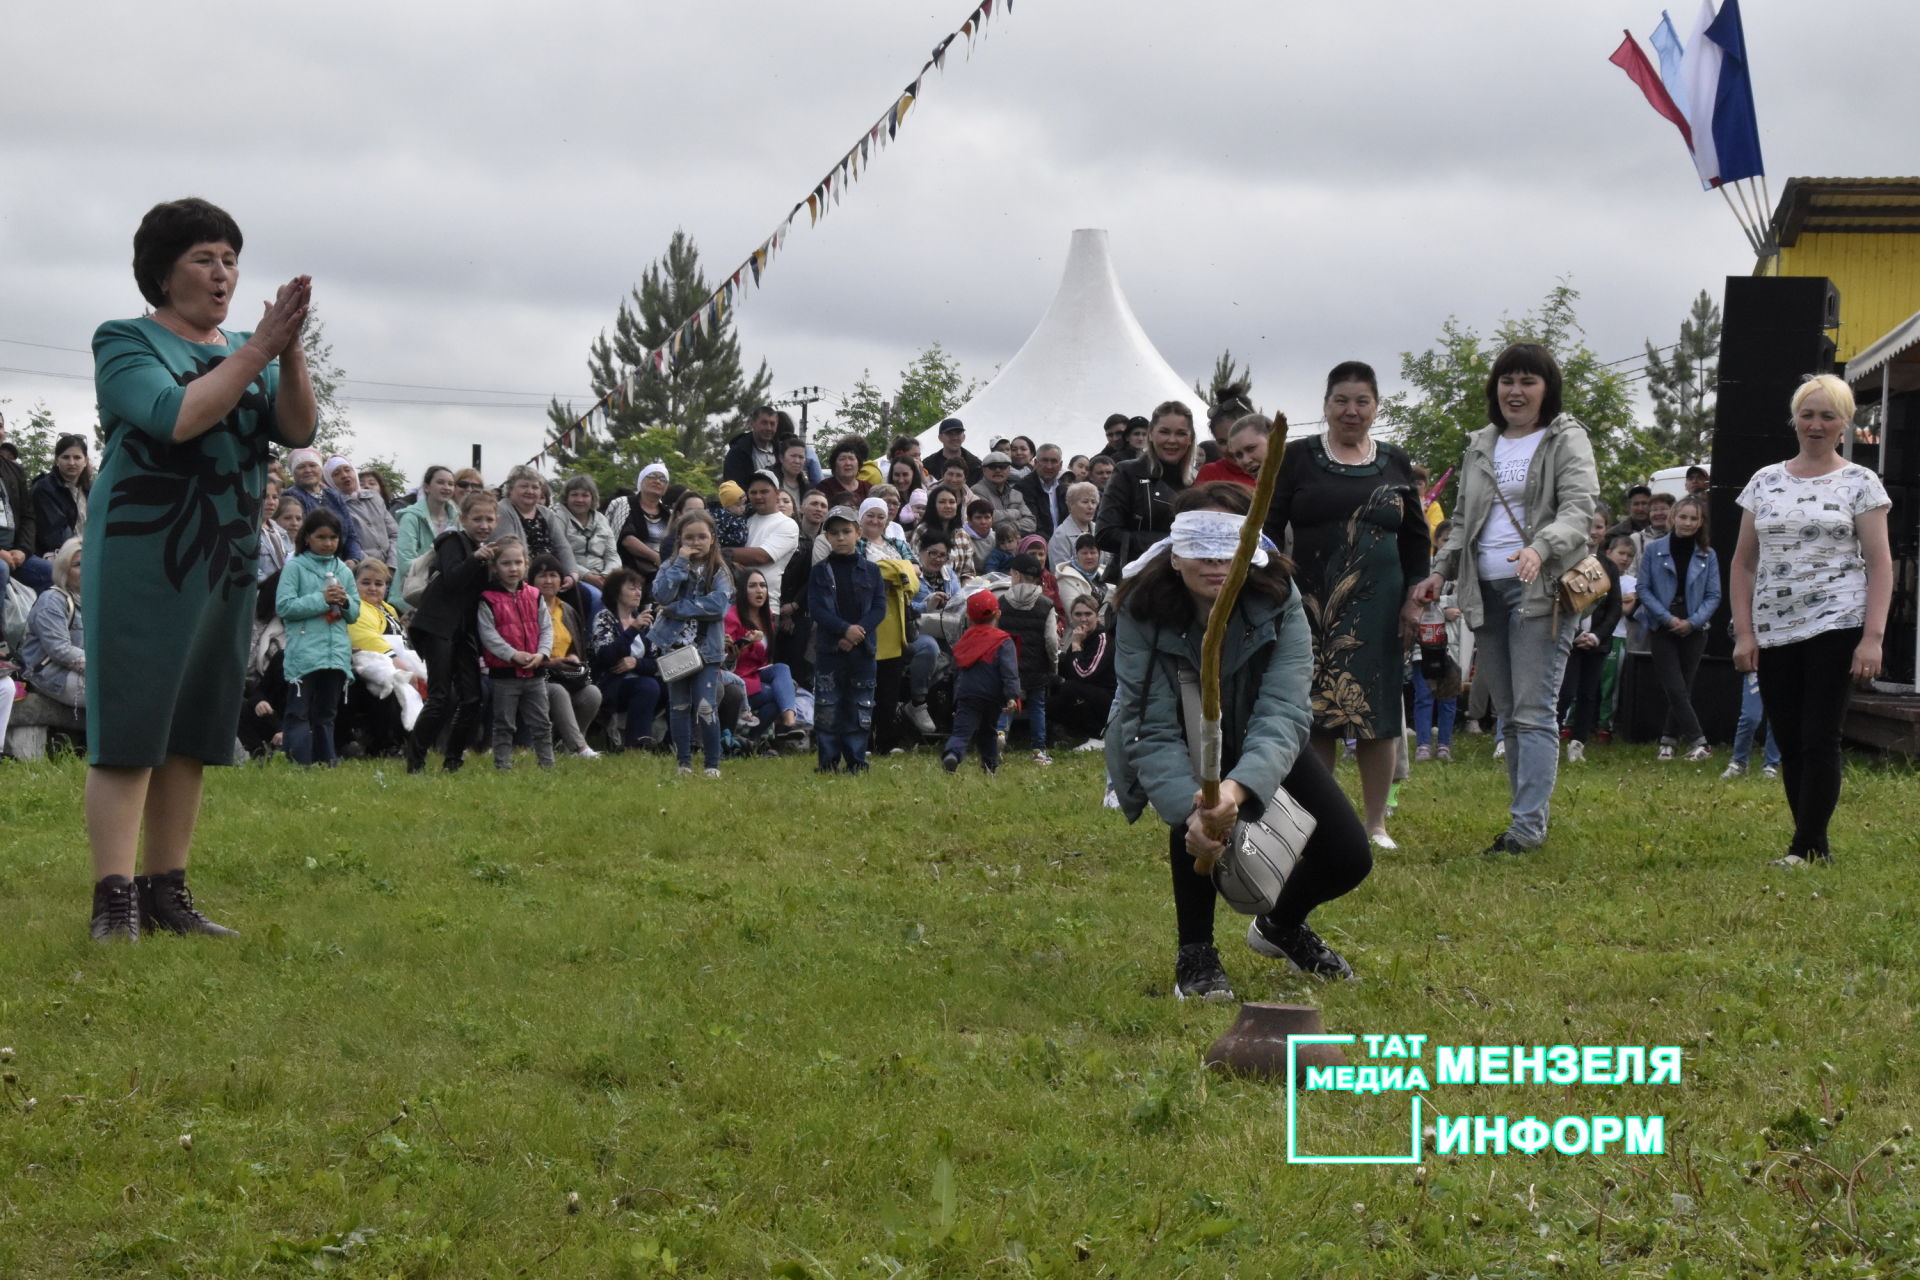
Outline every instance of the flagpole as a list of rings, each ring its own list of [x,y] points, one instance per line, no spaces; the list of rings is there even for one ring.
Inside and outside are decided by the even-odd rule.
[[[1757,251],[1764,252],[1764,238],[1762,232],[1762,220],[1756,211],[1757,193],[1749,191],[1750,180],[1734,183],[1743,208],[1746,209],[1756,243]]]
[[[1773,204],[1764,173],[1757,177],[1757,192],[1760,199],[1764,218],[1762,225],[1764,247],[1770,252],[1778,247],[1773,244],[1772,225]]]
[[[1722,184],[1716,188],[1726,201],[1729,208],[1735,217],[1756,256],[1763,257],[1761,245],[1751,228],[1729,194],[1726,186]]]

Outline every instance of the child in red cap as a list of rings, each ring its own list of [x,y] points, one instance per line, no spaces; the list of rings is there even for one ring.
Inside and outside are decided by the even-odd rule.
[[[997,729],[1000,712],[1017,710],[1020,687],[1017,653],[1010,634],[995,625],[1000,615],[999,603],[991,590],[979,590],[966,601],[969,626],[952,650],[959,671],[956,679],[953,729],[942,756],[943,768],[954,773],[964,758],[970,738],[978,745],[985,771],[993,774],[1001,763]]]

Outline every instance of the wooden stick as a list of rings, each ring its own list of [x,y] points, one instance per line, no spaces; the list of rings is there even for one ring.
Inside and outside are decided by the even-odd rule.
[[[1267,452],[1239,538],[1228,576],[1211,608],[1203,641],[1200,680],[1203,718],[1201,751],[1202,763],[1201,788],[1206,808],[1211,809],[1219,805],[1221,741],[1220,666],[1229,619],[1256,552],[1276,484],[1288,428],[1284,414],[1276,414],[1268,439]]]

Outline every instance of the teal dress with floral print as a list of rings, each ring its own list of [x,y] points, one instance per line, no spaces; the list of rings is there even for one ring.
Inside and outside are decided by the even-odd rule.
[[[256,378],[224,421],[188,442],[171,440],[187,384],[216,367],[251,336],[223,331],[225,345],[192,344],[149,318],[103,323],[94,334],[97,401],[105,444],[101,468],[92,488],[83,559],[83,610],[87,623],[88,741],[91,764],[118,767],[154,767],[173,754],[216,764],[232,763],[256,591],[255,574],[261,502],[271,446],[293,444],[280,434],[276,414],[277,360]]]

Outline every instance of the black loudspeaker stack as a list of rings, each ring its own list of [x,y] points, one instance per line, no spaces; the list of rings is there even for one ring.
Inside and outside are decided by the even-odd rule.
[[[1718,377],[1716,418],[1710,465],[1712,476],[1710,511],[1713,544],[1722,564],[1723,582],[1730,584],[1731,557],[1737,541],[1741,512],[1736,500],[1756,470],[1794,455],[1797,448],[1790,423],[1792,395],[1806,375],[1835,372],[1835,343],[1827,331],[1838,326],[1839,293],[1826,277],[1735,277],[1726,280]],[[1730,612],[1724,602],[1708,642],[1709,656],[1731,656]]]

